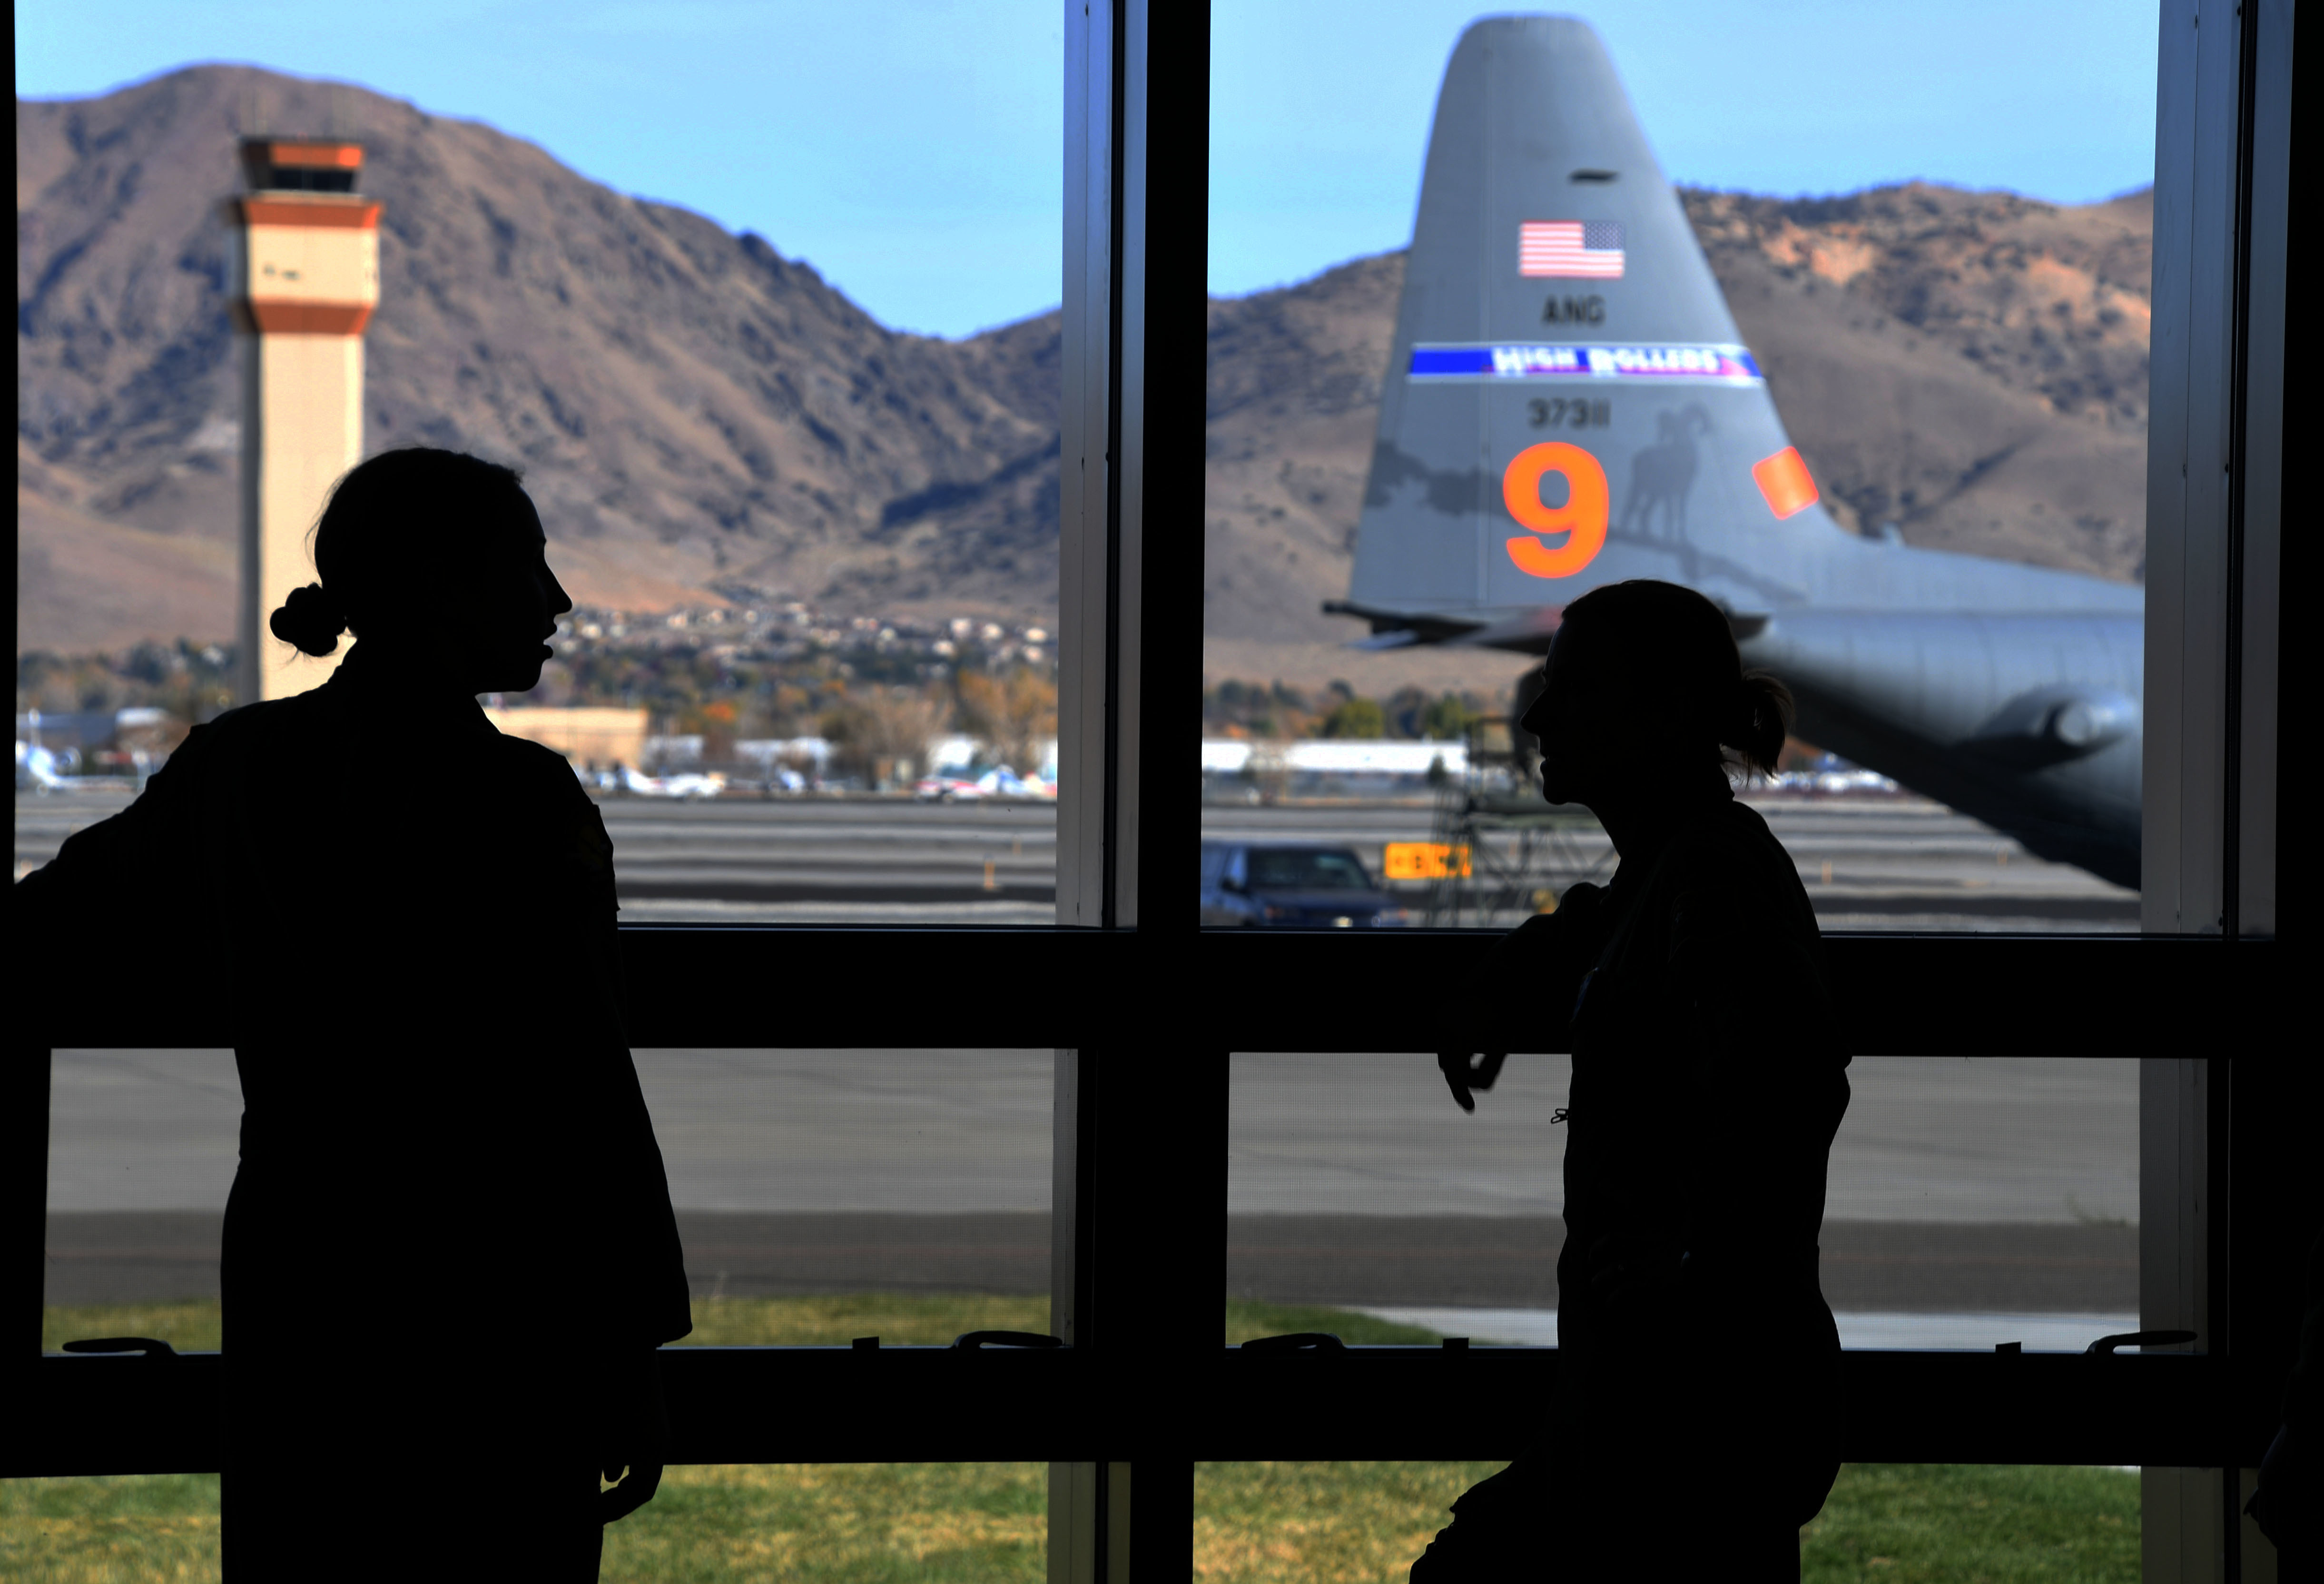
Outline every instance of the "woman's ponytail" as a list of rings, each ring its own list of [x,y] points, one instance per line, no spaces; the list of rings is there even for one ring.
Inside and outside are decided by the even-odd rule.
[[[348,627],[345,612],[320,584],[311,584],[292,589],[283,606],[273,611],[268,625],[274,636],[310,656],[326,657],[337,650],[339,635]]]
[[[1773,675],[1761,670],[1744,672],[1738,684],[1732,722],[1721,735],[1722,742],[1739,755],[1747,769],[1766,776],[1772,774],[1794,718],[1794,703],[1787,688]]]

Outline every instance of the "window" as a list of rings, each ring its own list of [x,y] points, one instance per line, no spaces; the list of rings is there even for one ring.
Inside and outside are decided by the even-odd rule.
[[[1564,604],[1602,582],[1655,577],[1696,587],[1726,609],[1747,661],[1788,681],[1800,718],[1774,779],[1741,787],[1791,852],[1825,928],[2089,933],[2137,929],[2149,296],[2154,237],[2152,21],[2043,19],[1998,60],[1951,26],[1899,9],[1780,44],[1730,14],[1671,26],[1639,14],[1556,21],[1394,5],[1325,11],[1290,1],[1222,12],[1213,47],[1204,669],[1205,836],[1347,841],[1406,876],[1401,900],[1416,923],[1505,928],[1611,868],[1611,850],[1585,810],[1545,807],[1521,718]],[[1836,88],[1812,97],[1757,92],[1805,67]],[[1320,51],[1330,70],[1284,73]],[[1907,81],[1873,59],[1914,60]]]
[[[1176,525],[1196,520],[1204,345],[1191,309],[1204,263],[1209,41],[1201,20],[1128,7],[1066,13],[1066,264],[1060,344],[1062,419],[1057,930],[647,925],[623,934],[645,1049],[755,1049],[770,1038],[766,987],[858,984],[879,964],[878,1001],[798,998],[780,1037],[802,1046],[941,1037],[989,1048],[1055,1048],[1052,1325],[1070,1348],[950,1354],[696,1349],[670,1361],[692,1460],[1051,1459],[1049,1544],[1074,1578],[1125,1578],[1131,1564],[1183,1577],[1198,1512],[1197,1461],[1459,1459],[1500,1451],[1507,1401],[1546,1388],[1554,1360],[1542,1349],[1386,1348],[1333,1357],[1220,1349],[1218,1301],[1230,1263],[1231,1047],[1251,1052],[1423,1047],[1432,987],[1458,981],[1475,941],[1440,932],[1197,931],[1182,885],[1205,829],[1167,749],[1204,588],[1201,548]],[[2210,1057],[2222,1005],[2265,1014],[2277,990],[2273,933],[2274,538],[2290,52],[2255,47],[2289,18],[2262,5],[2235,51],[2193,49],[2191,7],[2164,12],[2156,242],[2182,284],[2156,301],[2155,431],[2149,529],[2149,597],[2171,625],[2150,637],[2142,917],[2151,933],[2227,939],[2049,940],[1836,933],[1832,949],[1866,1060],[2085,1052],[2141,1059],[2138,1262],[2141,1324],[2188,1322],[2255,1381],[2281,1361],[2264,1270],[2216,1259],[2232,1217],[2242,1248],[2301,1246],[2263,1191],[2297,1107],[2264,1060]],[[2260,1450],[2229,1424],[2267,1416],[2201,1357],[1994,1357],[1870,1348],[1850,1355],[1865,1462],[2145,1464],[2145,1533],[2204,1579],[2223,1513]],[[6,1446],[14,1474],[202,1468],[204,1361],[44,1360]],[[5,1135],[9,1298],[28,1355],[32,1222],[50,1065],[12,1067]],[[160,1049],[216,1043],[198,1002],[51,997],[29,1015],[49,1038]],[[1364,842],[1322,832],[1385,877]],[[2246,326],[2232,336],[2192,336],[2197,324]],[[836,1364],[866,1366],[833,1390]]]
[[[1061,19],[1048,5],[872,18],[743,10],[672,27],[665,15],[550,16],[537,5],[464,20],[457,51],[429,18],[392,11],[353,29],[284,23],[246,5],[124,26],[53,5],[28,12],[23,68],[28,224],[52,294],[28,312],[23,360],[34,496],[19,532],[39,576],[22,590],[17,710],[29,783],[108,812],[196,726],[239,699],[311,689],[349,652],[307,659],[266,631],[267,612],[315,573],[306,540],[331,481],[365,455],[418,443],[455,446],[523,468],[572,608],[535,689],[481,698],[500,728],[560,752],[600,803],[616,846],[622,906],[632,921],[1046,923],[1055,905]],[[217,202],[279,193],[260,233],[365,238],[374,302],[323,383],[228,333],[235,240]],[[182,178],[135,186],[109,221],[86,207],[106,165],[76,126],[135,125]],[[266,478],[253,608],[237,613],[244,443]],[[383,725],[371,750],[383,773],[456,789],[464,764],[417,764],[401,727]],[[132,258],[150,247],[184,262],[166,309],[137,309]],[[349,295],[287,259],[250,290]],[[78,357],[78,297],[118,355],[97,372]],[[327,413],[323,439],[245,407],[244,353],[263,411]],[[368,216],[374,228],[286,227],[285,215]],[[88,560],[92,533],[140,570],[125,580]],[[147,386],[170,394],[133,438],[122,419]],[[112,225],[115,262],[62,239]],[[484,58],[527,60],[522,73],[474,71]]]
[[[1340,1329],[1388,1341],[1379,1326],[1409,1328],[1406,1342],[1464,1336],[1474,1344],[1556,1345],[1557,1257],[1564,1241],[1562,1111],[1571,1076],[1565,1057],[1516,1056],[1472,1116],[1457,1111],[1428,1053],[1235,1056],[1232,1060],[1226,1266],[1230,1337],[1255,1308],[1338,1311],[1282,1330]],[[2101,1337],[2138,1330],[2138,1068],[2133,1059],[1866,1057],[1849,1067],[1850,1103],[1833,1147],[1821,1236],[1821,1283],[1846,1348],[2081,1351]]]

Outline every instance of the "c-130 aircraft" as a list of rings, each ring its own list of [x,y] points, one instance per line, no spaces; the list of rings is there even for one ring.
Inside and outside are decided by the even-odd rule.
[[[1748,665],[1769,669],[1794,691],[1800,736],[2004,830],[2034,852],[2135,889],[2139,885],[2144,592],[2085,576],[1857,537],[1829,517],[1596,33],[1579,19],[1526,15],[1478,21],[1459,40],[1440,90],[1347,599],[1323,608],[1370,621],[1367,648],[1456,644],[1545,654],[1565,604],[1600,583],[1654,577],[1695,587],[1727,610]]]

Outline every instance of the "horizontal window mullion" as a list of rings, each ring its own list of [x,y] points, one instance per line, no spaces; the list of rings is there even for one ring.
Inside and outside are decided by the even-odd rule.
[[[1499,1459],[1517,1456],[1542,1421],[1519,1405],[1550,1401],[1558,1367],[1555,1349],[1354,1348],[1340,1354],[1257,1355],[1224,1349],[1165,1359],[1077,1352],[954,1352],[946,1349],[676,1348],[664,1353],[676,1462],[1086,1460],[1093,1457],[1171,1460]],[[2274,1425],[2259,1396],[2237,1392],[2228,1361],[2183,1355],[2057,1356],[1856,1351],[1844,1355],[1848,1460],[2255,1467]],[[169,1360],[44,1358],[38,1366],[30,1409],[12,1423],[0,1461],[6,1476],[199,1472],[217,1468],[220,1368],[216,1354]],[[359,1357],[318,1357],[316,1389],[364,1366]]]
[[[1448,1037],[1446,1006],[1473,988],[1491,991],[1468,1003],[1489,1022],[1471,1033],[1526,1050],[1535,1015],[1519,986],[1481,987],[1476,979],[1494,935],[1464,931],[1152,933],[1037,929],[839,930],[653,927],[622,931],[633,1045],[816,1048],[896,1045],[925,1037],[927,1008],[943,1007],[946,1042],[964,1046],[1079,1048],[1119,1029],[1123,975],[1158,976],[1202,997],[1204,1024],[1243,1051],[1433,1051]],[[2279,993],[2280,957],[2273,943],[2144,937],[1940,937],[1868,935],[1829,936],[1826,948],[1842,1029],[1858,1054],[2119,1054],[2201,1046],[2229,1007],[2242,1022],[2264,1022]],[[102,1047],[204,1047],[231,1042],[226,1014],[217,1007],[59,996],[49,999],[70,1025],[46,1030],[51,1044]],[[1301,988],[1327,981],[1355,987],[1344,996],[1315,996]],[[892,989],[892,996],[825,995],[835,985]]]

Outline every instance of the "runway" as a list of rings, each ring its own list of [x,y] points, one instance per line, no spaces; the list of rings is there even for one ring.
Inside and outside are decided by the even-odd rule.
[[[1056,810],[1046,802],[921,803],[904,799],[807,797],[684,801],[606,797],[599,805],[613,842],[622,918],[632,922],[1043,923],[1054,921]],[[1826,929],[2122,931],[2137,928],[2137,896],[2069,866],[2045,863],[1986,826],[1922,799],[1866,795],[1824,798],[1757,792],[1749,797],[1790,851]],[[1423,801],[1204,808],[1201,826],[1205,838],[1333,842],[1351,847],[1377,874],[1385,842],[1431,839],[1438,833],[1434,805]],[[124,793],[18,796],[15,816],[17,874],[48,861],[69,832],[119,811]],[[1609,873],[1613,858],[1601,832],[1584,820],[1562,832],[1546,878],[1553,889]],[[1194,854],[1187,853],[1187,885],[1195,885]],[[415,792],[415,797],[456,797],[448,791]]]
[[[636,1059],[669,1168],[694,1285],[703,1295],[859,1290],[1041,1292],[1047,1288],[1053,1060],[1048,1051],[640,1051]],[[1518,1058],[1472,1117],[1453,1107],[1427,1055],[1309,1055],[1232,1059],[1225,1264],[1229,1293],[1283,1302],[1501,1313],[1455,1335],[1554,1325],[1563,1135],[1549,1114],[1565,1098],[1565,1068],[1553,1058]],[[1849,1314],[1918,1316],[1884,1336],[1987,1336],[2006,1314],[2088,1318],[2136,1308],[2136,1070],[2134,1061],[2058,1058],[1961,1061],[1890,1058],[1855,1064],[1855,1098],[1833,1153],[1821,1276],[1831,1302]],[[54,1056],[48,1277],[51,1303],[144,1301],[215,1293],[218,1226],[235,1160],[240,1092],[229,1051],[70,1051]]]

